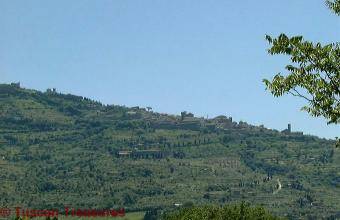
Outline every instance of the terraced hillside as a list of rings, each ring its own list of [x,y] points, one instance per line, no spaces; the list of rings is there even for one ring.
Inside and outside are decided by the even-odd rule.
[[[46,92],[24,89],[16,85],[1,84],[0,92],[0,207],[62,208],[65,206],[81,208],[99,208],[124,207],[128,210],[146,210],[150,208],[168,208],[192,203],[197,204],[220,204],[232,202],[246,201],[264,206],[276,214],[293,218],[321,217],[340,216],[340,149],[334,148],[334,141],[287,131],[283,132],[250,125],[244,122],[234,122],[230,117],[220,116],[212,119],[196,118],[192,114],[184,112],[180,115],[159,114],[147,109],[137,107],[131,108],[113,105],[105,105],[83,97],[59,93],[52,90]]]

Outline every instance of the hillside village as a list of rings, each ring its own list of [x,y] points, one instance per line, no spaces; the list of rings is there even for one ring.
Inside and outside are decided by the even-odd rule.
[[[45,92],[21,88],[19,84],[0,85],[0,162],[1,174],[0,191],[0,203],[12,205],[20,203],[25,206],[46,207],[46,200],[51,201],[49,206],[58,207],[70,203],[80,207],[100,207],[115,206],[124,207],[129,211],[146,210],[152,207],[171,208],[195,201],[198,204],[221,204],[245,200],[256,204],[263,205],[276,214],[283,216],[289,210],[292,218],[302,215],[318,217],[338,216],[340,208],[333,195],[339,193],[339,181],[337,170],[340,156],[338,151],[334,146],[334,140],[327,140],[293,131],[291,124],[283,132],[252,125],[245,122],[236,122],[229,116],[219,116],[212,118],[195,117],[194,114],[184,111],[178,115],[172,115],[153,112],[151,107],[145,108],[103,104],[84,97],[59,93],[57,89],[52,89]]]

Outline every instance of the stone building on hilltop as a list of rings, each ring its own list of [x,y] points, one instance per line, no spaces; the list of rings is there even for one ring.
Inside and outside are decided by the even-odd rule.
[[[292,132],[291,125],[292,124],[288,124],[288,125],[287,129],[282,130],[281,133],[286,134],[301,135],[303,135],[303,132]]]

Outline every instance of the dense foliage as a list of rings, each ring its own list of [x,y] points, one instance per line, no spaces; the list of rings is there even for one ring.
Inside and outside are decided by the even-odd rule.
[[[47,208],[58,208],[63,211],[65,205],[77,208],[96,208],[100,209],[124,207],[127,211],[136,210],[161,210],[189,205],[218,204],[246,201],[254,205],[261,205],[274,214],[279,216],[311,218],[333,217],[339,215],[340,205],[339,149],[334,148],[334,140],[327,140],[295,132],[283,132],[241,122],[236,122],[225,116],[207,119],[193,117],[189,114],[175,115],[159,114],[143,108],[107,105],[82,97],[50,91],[45,92],[23,89],[16,85],[0,85],[0,207],[13,207],[17,206],[40,209]]]
[[[185,208],[170,214],[165,215],[164,220],[277,220],[282,219],[274,216],[261,207],[252,207],[248,204],[242,203],[239,205],[227,205],[222,207],[214,206],[205,206],[199,207]]]

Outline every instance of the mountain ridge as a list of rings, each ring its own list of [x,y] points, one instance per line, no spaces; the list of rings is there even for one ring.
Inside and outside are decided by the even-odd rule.
[[[198,118],[187,112],[177,115],[156,113],[145,108],[108,105],[79,96],[68,94],[61,94],[52,89],[45,92],[20,88],[18,84],[1,84],[0,89],[0,160],[1,176],[0,205],[42,208],[58,208],[67,204],[73,207],[90,208],[124,207],[128,210],[144,210],[157,207],[164,209],[173,207],[175,203],[193,202],[199,204],[240,202],[244,200],[258,205],[262,205],[277,214],[293,218],[303,215],[317,218],[335,216],[339,214],[340,206],[340,196],[339,150],[334,148],[335,141],[291,132],[282,132],[241,122],[234,122],[231,117],[221,116],[210,119]],[[281,187],[278,192],[276,186],[279,178]]]
[[[107,104],[103,104],[99,101],[98,101],[81,96],[68,93],[66,94],[57,92],[56,88],[48,89],[44,92],[37,90],[32,89],[28,89],[20,87],[20,83],[12,83],[10,84],[0,84],[0,89],[6,87],[11,90],[19,92],[20,90],[24,94],[45,95],[49,96],[62,97],[70,99],[77,99],[80,101],[85,101],[99,107],[105,108],[106,107],[110,108],[111,107],[118,107],[125,108],[130,114],[134,114],[133,110],[143,111],[145,113],[149,113],[149,115],[155,115],[161,117],[163,116],[173,120],[178,119],[182,116],[177,114],[160,113],[147,110],[148,108],[153,109],[150,107],[140,107],[138,106],[128,107],[124,105]],[[242,127],[248,126],[254,128],[259,128],[274,131],[281,132],[278,129],[274,129],[268,128],[263,125],[253,125],[243,121],[235,122],[237,121],[232,121],[232,117],[230,117],[223,115],[219,115],[215,117],[211,118],[197,117],[191,113],[185,111],[180,113],[188,114],[187,115],[185,122],[192,121],[198,121],[196,120],[204,121],[209,124],[209,122],[218,124],[219,120],[224,122],[230,120],[234,127]],[[334,140],[331,138],[323,138],[316,135],[311,135],[309,134],[305,136],[316,137],[321,139]],[[302,135],[302,132],[291,131],[291,135],[292,134]],[[69,111],[76,111],[75,109],[69,109]],[[281,131],[282,132],[289,130],[285,129]]]

